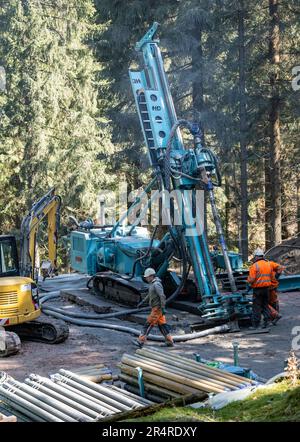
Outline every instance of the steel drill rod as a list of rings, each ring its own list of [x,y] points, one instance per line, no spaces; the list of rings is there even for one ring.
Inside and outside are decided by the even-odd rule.
[[[185,364],[190,364],[196,367],[201,367],[207,371],[213,372],[218,374],[222,374],[222,376],[227,378],[235,380],[239,379],[242,383],[244,383],[248,385],[250,383],[256,385],[257,382],[253,380],[244,378],[242,376],[226,372],[225,370],[221,370],[221,369],[209,366],[200,362],[194,361],[190,359],[164,351],[160,349],[152,348],[154,347],[150,347],[147,350],[157,353],[157,352],[162,354],[166,357],[173,360],[179,360],[183,362]]]
[[[57,400],[64,404],[68,405],[81,413],[88,419],[93,419],[97,417],[99,413],[96,412],[74,400],[70,399],[65,393],[64,395],[38,382],[35,382],[27,378],[25,379],[25,383],[50,397],[52,397]]]
[[[136,400],[142,404],[149,405],[153,404],[152,403],[151,401],[141,397],[142,396],[137,395],[120,388],[113,385],[112,385],[108,388],[110,388],[125,395],[126,396],[132,398]]]
[[[85,393],[77,388],[76,386],[76,388],[64,382],[59,381],[55,381],[55,385],[59,386],[74,394],[79,397],[80,397],[80,400],[84,400],[85,405],[86,404],[91,404],[90,407],[94,409],[99,411],[99,413],[103,413],[107,415],[111,415],[125,410],[116,409],[105,403],[100,401],[94,397],[89,394]]]
[[[77,382],[73,379],[67,378],[60,375],[62,377],[58,380],[61,381],[61,385],[65,383],[70,385],[75,388],[75,389],[80,390],[87,394],[90,398],[90,399],[94,398],[101,402],[102,406],[105,407],[115,413],[120,411],[121,410],[128,410],[132,408],[123,404],[121,404],[117,401],[108,397],[101,393],[96,392],[88,387],[87,387],[79,382]]]
[[[166,364],[178,367],[190,373],[194,373],[198,374],[198,373],[204,376],[217,382],[221,382],[230,388],[234,387],[236,388],[240,388],[246,385],[250,385],[246,381],[242,383],[239,379],[234,381],[232,378],[227,378],[222,376],[222,373],[218,374],[212,372],[204,369],[203,367],[197,367],[188,363],[179,361],[174,359],[168,358],[161,354],[154,354],[154,352],[150,352],[147,350],[137,350],[137,354],[141,355],[147,358],[153,359],[161,362],[165,362]]]
[[[60,418],[50,412],[52,411],[51,407],[41,407],[41,401],[37,401],[33,400],[28,394],[26,399],[16,394],[11,391],[11,386],[9,390],[0,385],[0,394],[14,402],[14,401],[18,403],[23,406],[25,410],[27,409],[32,412],[38,415],[47,420],[47,422],[64,422],[65,420]]]
[[[183,384],[175,380],[170,377],[166,378],[163,377],[159,374],[155,374],[145,371],[143,373],[144,380],[163,387],[184,395],[188,394],[199,393],[199,388],[197,388]],[[126,364],[119,364],[119,368],[121,369],[121,372],[137,378],[138,374],[136,368]]]
[[[175,372],[174,370],[168,370],[168,366],[164,366],[163,364],[159,364],[155,366],[151,364],[151,366],[148,362],[138,361],[125,356],[124,355],[121,362],[134,367],[140,367],[144,370],[152,373],[157,374],[163,377],[172,379],[173,380],[186,385],[191,386],[199,390],[207,392],[213,392],[217,393],[224,392],[225,388],[213,384],[202,379],[198,380],[188,378],[185,374]]]
[[[104,387],[87,380],[83,379],[79,376],[74,374],[71,372],[62,369],[58,371],[65,376],[70,378],[78,383],[87,387],[97,393],[103,394],[106,397],[110,397],[110,398],[131,408],[140,405],[137,402],[130,399],[114,392]]]
[[[222,390],[231,389],[236,389],[240,387],[233,386],[222,381],[218,380],[211,379],[211,377],[207,375],[200,372],[196,374],[186,370],[186,367],[182,368],[182,367],[179,368],[169,364],[168,362],[147,359],[143,357],[136,357],[129,355],[124,355],[138,365],[140,363],[146,363],[149,367],[160,368],[167,372],[174,373],[182,376],[188,379],[199,380],[204,383],[208,386],[221,388]]]
[[[171,391],[164,388],[160,386],[155,385],[148,382],[144,382],[145,390],[145,391],[152,392],[155,394],[161,395],[164,398],[175,398],[180,397],[180,394]],[[134,386],[137,387],[139,386],[138,381],[137,379],[132,376],[121,374],[120,377],[121,380],[126,383]]]
[[[33,421],[31,422],[47,422],[46,419],[32,412],[27,408],[29,407],[26,408],[19,403],[10,399],[6,398],[5,399],[5,404],[9,405],[13,410],[14,413],[16,412],[14,410],[16,410],[27,418],[29,418]],[[21,418],[23,419],[22,415]]]
[[[50,407],[53,409],[52,413],[57,416],[68,421],[75,422],[82,419],[86,420],[86,417],[80,413],[76,413],[76,411],[66,405],[61,403],[55,399],[51,398],[46,395],[27,385],[14,380],[14,382],[9,385],[18,388],[17,393],[26,399],[31,398],[31,401],[35,400],[43,404],[43,408],[45,409],[45,405]]]
[[[71,399],[76,401],[81,404],[93,410],[98,413],[100,412],[103,413],[110,414],[113,412],[107,406],[103,407],[102,402],[96,400],[90,396],[83,397],[78,391],[71,391],[68,389],[66,384],[62,385],[58,385],[58,383],[52,381],[46,378],[42,378],[36,375],[30,375],[30,379],[35,381],[39,383],[42,383],[49,388],[63,395],[67,396]]]

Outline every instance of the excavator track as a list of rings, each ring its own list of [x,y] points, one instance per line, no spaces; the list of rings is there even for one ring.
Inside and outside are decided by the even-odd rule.
[[[31,321],[13,326],[9,327],[9,330],[14,332],[23,340],[28,340],[32,341],[45,343],[50,344],[58,344],[65,341],[69,335],[69,328],[67,324],[63,321],[46,318],[40,318],[37,320]]]

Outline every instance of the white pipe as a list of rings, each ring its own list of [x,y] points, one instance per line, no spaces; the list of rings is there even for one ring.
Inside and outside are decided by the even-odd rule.
[[[91,419],[98,417],[98,413],[84,406],[77,401],[71,399],[62,394],[57,392],[43,384],[38,382],[35,382],[28,378],[26,378],[25,383],[50,397],[52,397],[60,402],[69,406],[83,414],[86,419],[92,418]]]
[[[66,406],[64,408],[60,402],[45,395],[39,392],[33,388],[19,382],[13,379],[13,381],[6,385],[9,387],[7,388],[14,389],[14,393],[20,396],[47,411],[49,406],[52,414],[53,414],[64,421],[69,422],[76,422],[83,417],[76,418],[72,412],[73,410]]]
[[[45,378],[35,375],[30,374],[30,379],[32,383],[32,379],[40,385],[44,385],[51,390],[56,391],[59,395],[63,395],[69,398],[74,402],[75,401],[77,402],[85,408],[89,409],[93,415],[96,414],[103,413],[107,415],[111,415],[112,414],[111,410],[98,405],[93,401],[93,398],[87,399],[83,398],[79,395],[69,390],[63,386],[56,383]]]
[[[59,418],[48,411],[42,408],[41,408],[40,404],[36,405],[36,401],[35,403],[32,402],[30,396],[28,401],[22,397],[20,397],[12,392],[13,391],[8,390],[2,386],[0,386],[0,394],[6,398],[10,399],[11,401],[16,402],[23,406],[25,410],[27,409],[44,418],[49,422],[64,422],[64,420]],[[48,407],[49,411],[50,407]]]
[[[59,381],[61,385],[70,385],[76,390],[80,390],[87,394],[92,401],[94,398],[101,402],[101,405],[111,410],[111,412],[116,413],[122,410],[123,411],[131,409],[125,406],[121,408],[121,404],[116,401],[114,401],[107,397],[101,394],[97,393],[86,387],[76,382],[75,380],[67,378],[61,375],[55,375],[51,377],[55,382]]]
[[[107,397],[111,397],[110,398],[127,406],[131,408],[141,405],[138,402],[128,398],[123,395],[117,393],[104,387],[87,380],[83,379],[79,376],[69,371],[60,368],[59,373],[60,373],[64,376],[72,379],[76,382],[85,386],[93,390],[98,394],[103,394]]]

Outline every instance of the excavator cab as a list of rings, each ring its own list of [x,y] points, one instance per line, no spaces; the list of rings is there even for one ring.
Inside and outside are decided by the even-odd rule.
[[[11,235],[1,235],[0,238],[0,277],[6,277],[11,276],[11,277],[20,275],[18,256],[17,246],[15,237]]]

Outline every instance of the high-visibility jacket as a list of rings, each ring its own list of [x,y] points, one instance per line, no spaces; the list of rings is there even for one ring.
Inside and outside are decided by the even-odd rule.
[[[247,281],[251,286],[253,288],[272,287],[272,277],[274,272],[274,280],[275,278],[276,268],[277,264],[271,261],[268,261],[264,259],[260,259],[250,266],[249,273]]]

